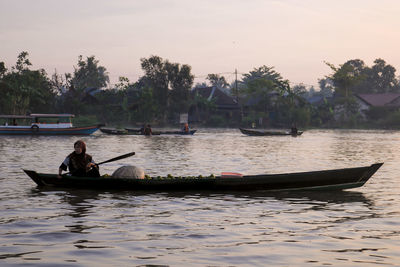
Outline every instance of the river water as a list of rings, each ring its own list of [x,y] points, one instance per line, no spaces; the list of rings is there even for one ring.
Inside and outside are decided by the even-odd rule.
[[[400,131],[358,130],[309,130],[301,136],[251,137],[243,135],[236,129],[199,129],[195,136],[113,136],[97,132],[91,136],[81,138],[87,143],[88,152],[99,162],[133,151],[137,154],[127,159],[102,165],[100,172],[110,174],[120,166],[129,164],[143,167],[148,175],[211,175],[227,171],[251,174],[291,172],[362,166],[384,161],[383,166],[363,187],[344,191],[329,192],[265,193],[146,193],[39,188],[23,173],[22,169],[32,169],[42,172],[55,173],[66,155],[73,150],[73,143],[81,137],[61,137],[0,136],[0,266],[301,266],[400,266]]]

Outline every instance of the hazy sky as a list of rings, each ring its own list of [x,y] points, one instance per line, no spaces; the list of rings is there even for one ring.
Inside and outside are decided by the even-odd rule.
[[[50,77],[56,68],[58,73],[73,72],[79,55],[88,56],[95,55],[101,65],[107,68],[112,83],[116,82],[120,75],[135,81],[144,74],[140,67],[140,58],[147,58],[152,55],[157,55],[172,62],[191,65],[196,82],[202,82],[208,73],[222,73],[230,83],[234,78],[233,72],[246,73],[261,65],[272,66],[293,84],[318,85],[318,80],[332,72],[324,61],[339,65],[351,59],[362,59],[370,67],[376,58],[381,58],[398,70],[396,74],[400,76],[400,1],[395,0],[225,0],[12,0],[0,0],[0,61],[4,61],[8,68],[14,65],[20,51],[28,51],[34,69],[44,68]]]

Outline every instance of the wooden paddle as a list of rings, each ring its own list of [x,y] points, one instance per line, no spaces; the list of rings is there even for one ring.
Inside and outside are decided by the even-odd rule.
[[[131,152],[126,154],[110,159],[99,163],[95,164],[98,165],[111,162],[114,161],[122,159],[135,155],[135,152]]]

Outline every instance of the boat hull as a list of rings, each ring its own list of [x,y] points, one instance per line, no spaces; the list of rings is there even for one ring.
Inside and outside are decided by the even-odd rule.
[[[189,132],[179,131],[153,131],[153,134],[151,135],[192,135],[198,130],[190,130]],[[140,129],[126,128],[124,129],[128,131],[127,134],[132,135],[144,135],[141,131]],[[114,134],[112,133],[108,132],[110,133],[108,134]]]
[[[251,175],[245,175],[241,177],[177,177],[173,178],[163,177],[139,179],[103,177],[81,177],[65,176],[58,178],[56,174],[49,174],[39,173],[29,170],[23,170],[38,186],[43,186],[100,189],[110,189],[139,191],[143,190],[160,191],[164,192],[169,191],[254,191],[265,190],[269,191],[278,190],[326,190],[356,188],[364,185],[368,180],[384,163],[377,163],[369,166],[362,167],[328,170],[308,172],[273,174]]]
[[[277,131],[279,130],[272,131],[274,130],[265,131],[250,129],[239,128],[239,129],[243,134],[251,136],[298,136],[302,134],[303,133],[302,131],[298,131],[296,134],[292,133],[289,131]]]
[[[23,127],[16,127],[4,126],[0,128],[0,134],[3,135],[89,135],[93,133],[100,128],[97,126],[76,127],[64,128],[57,128]]]
[[[189,132],[179,131],[161,131],[160,134],[163,135],[192,135],[198,130],[190,130]]]
[[[100,128],[100,131],[103,133],[117,135],[128,135],[128,131],[124,129],[108,128]]]

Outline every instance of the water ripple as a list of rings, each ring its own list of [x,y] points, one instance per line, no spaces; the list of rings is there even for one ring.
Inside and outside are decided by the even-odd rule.
[[[149,193],[79,190],[39,189],[22,173],[21,169],[33,169],[51,173],[56,172],[60,163],[71,150],[75,137],[5,137],[0,138],[0,246],[0,258],[5,266],[23,265],[42,266],[92,266],[95,260],[97,266],[319,266],[327,265],[352,266],[399,265],[400,209],[399,193],[400,154],[399,149],[400,133],[394,131],[310,130],[300,137],[250,137],[242,135],[237,129],[201,129],[193,136],[154,136],[148,139],[141,136],[115,136],[100,134],[82,138],[87,142],[88,150],[98,162],[135,150],[136,156],[101,166],[101,172],[110,174],[117,168],[126,164],[141,166],[150,175],[206,175],[229,171],[251,174],[305,171],[366,165],[376,162],[386,162],[383,166],[364,187],[342,192],[263,192],[189,193],[185,192],[163,193]]]

